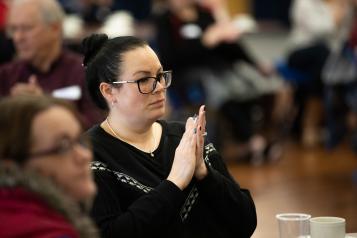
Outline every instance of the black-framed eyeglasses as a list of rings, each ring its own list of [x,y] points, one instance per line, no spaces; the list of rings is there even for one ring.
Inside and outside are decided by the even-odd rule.
[[[51,148],[40,151],[35,152],[30,154],[29,157],[35,158],[36,157],[40,157],[52,155],[66,155],[72,152],[75,146],[78,145],[82,147],[82,148],[91,149],[91,143],[89,138],[85,135],[81,135],[76,139],[71,139],[67,137],[65,137],[59,140],[57,145]]]
[[[153,92],[156,88],[158,82],[166,89],[171,85],[172,75],[172,71],[170,70],[168,71],[164,71],[160,73],[155,77],[151,76],[149,77],[145,77],[137,80],[127,81],[120,81],[112,82],[110,83],[114,85],[128,83],[137,83],[139,92],[143,94],[149,94]]]

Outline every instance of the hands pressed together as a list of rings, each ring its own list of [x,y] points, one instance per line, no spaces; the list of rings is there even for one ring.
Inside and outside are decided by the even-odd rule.
[[[204,141],[206,121],[205,112],[205,106],[201,106],[197,117],[190,117],[186,122],[186,129],[176,150],[174,159],[172,167],[169,175],[167,179],[172,182],[176,185],[182,190],[188,186],[193,177],[199,180],[203,179],[208,173],[203,157]]]
[[[11,88],[10,92],[11,96],[26,95],[35,95],[40,96],[38,95],[43,95],[43,91],[41,87],[38,83],[37,81],[37,77],[35,75],[31,75],[28,81],[28,83],[17,83]]]
[[[204,45],[209,48],[213,48],[222,43],[235,43],[237,40],[241,35],[241,31],[236,27],[235,27],[233,22],[224,22],[220,23],[216,23],[208,27],[204,33],[201,40]]]

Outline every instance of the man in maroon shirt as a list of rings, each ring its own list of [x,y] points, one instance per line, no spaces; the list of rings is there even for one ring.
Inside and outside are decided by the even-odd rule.
[[[82,115],[83,124],[87,128],[101,120],[101,113],[94,107],[87,94],[85,87],[85,83],[84,70],[82,66],[82,57],[76,54],[62,48],[62,22],[64,14],[62,9],[59,5],[56,0],[13,0],[9,10],[9,15],[7,27],[8,31],[14,42],[18,59],[10,63],[3,65],[0,69],[0,96],[30,94],[34,95],[49,94],[55,97],[66,99],[74,102]]]

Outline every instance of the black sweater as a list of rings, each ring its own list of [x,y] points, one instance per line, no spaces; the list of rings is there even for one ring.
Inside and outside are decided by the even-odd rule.
[[[205,160],[209,173],[201,182],[193,179],[188,187],[183,192],[174,184],[166,179],[171,169],[175,151],[179,143],[184,130],[184,125],[179,123],[159,121],[163,128],[162,135],[158,149],[154,152],[155,158],[122,141],[118,140],[107,133],[98,125],[88,131],[93,143],[95,161],[91,163],[98,189],[98,193],[93,206],[92,215],[100,228],[104,237],[132,237],[165,237],[169,238],[180,237],[212,237],[221,238],[238,237],[243,238],[251,236],[256,227],[256,213],[254,203],[248,190],[241,189],[230,175],[215,148],[210,144],[205,146]]]

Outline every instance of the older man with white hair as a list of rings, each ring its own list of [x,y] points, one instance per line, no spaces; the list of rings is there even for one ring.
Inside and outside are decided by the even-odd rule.
[[[84,70],[82,66],[82,57],[63,48],[62,29],[64,14],[63,10],[56,0],[13,0],[10,5],[7,26],[7,31],[13,40],[18,58],[14,61],[4,65],[0,69],[0,97],[10,95],[14,96],[26,94],[38,95],[41,94],[49,94],[55,97],[67,99],[74,102],[82,115],[84,126],[88,127],[97,122],[101,116],[99,112],[95,110],[86,93],[85,87]]]

